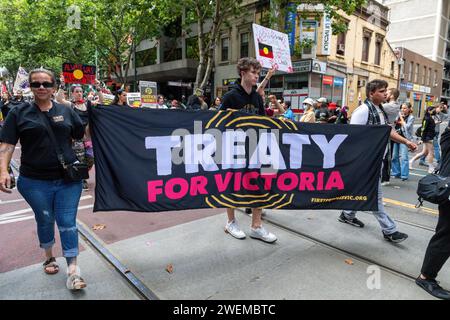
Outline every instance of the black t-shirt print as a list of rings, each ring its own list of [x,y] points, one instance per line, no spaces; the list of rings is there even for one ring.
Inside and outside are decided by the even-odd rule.
[[[62,178],[62,169],[57,157],[56,148],[53,144],[42,120],[38,113],[42,111],[33,103],[24,103],[11,110],[5,122],[0,138],[2,142],[14,145],[20,140],[22,150],[21,159],[20,174],[26,177],[43,180],[54,180]],[[50,124],[55,136],[60,149],[63,153],[65,162],[72,163],[77,161],[71,145],[72,139],[81,139],[84,135],[84,127],[80,118],[72,108],[68,108],[64,105],[53,102],[53,107],[47,112],[43,113],[50,120]]]

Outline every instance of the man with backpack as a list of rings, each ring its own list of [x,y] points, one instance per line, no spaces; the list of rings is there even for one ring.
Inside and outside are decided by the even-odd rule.
[[[388,83],[383,80],[375,79],[367,84],[366,89],[367,98],[364,103],[355,110],[352,115],[350,124],[365,125],[386,125],[388,122],[388,117],[383,108],[382,103],[386,100]],[[382,229],[383,237],[388,241],[395,243],[399,243],[407,239],[408,235],[397,230],[397,226],[390,216],[385,211],[383,201],[383,197],[381,185],[381,176],[378,188],[378,210],[372,212],[378,221]],[[365,223],[356,218],[356,211],[343,210],[337,221],[349,224],[353,226],[363,228]],[[409,149],[414,150],[418,147],[415,144],[400,135],[391,127],[390,138],[395,142],[405,144]],[[385,154],[389,151],[387,148]]]

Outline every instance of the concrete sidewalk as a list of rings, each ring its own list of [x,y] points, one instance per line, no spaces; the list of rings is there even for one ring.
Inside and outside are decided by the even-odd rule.
[[[273,245],[249,238],[238,240],[222,232],[226,218],[225,213],[142,235],[109,245],[108,249],[162,299],[229,299],[233,300],[286,299],[384,299],[388,300],[405,299],[429,299],[433,298],[417,286],[413,280],[382,268],[380,272],[379,287],[370,289],[367,284],[376,284],[369,263],[342,252],[266,223],[267,229],[275,233],[279,240]],[[268,211],[266,217],[339,248],[347,250],[415,277],[419,272],[425,248],[433,232],[402,224],[400,229],[411,236],[403,244],[395,245],[384,241],[376,219],[365,214],[359,216],[367,224],[363,230],[337,222],[338,211]],[[118,275],[114,270],[90,249],[80,254],[80,265],[88,285],[83,293],[71,294],[65,287],[64,267],[55,277],[43,274],[41,265],[36,265],[0,274],[0,299],[135,299],[139,298]],[[251,217],[239,212],[237,217],[243,230],[248,233]],[[445,266],[440,277],[444,287],[449,287],[449,273]],[[173,267],[173,273],[168,273],[165,268],[170,263]],[[64,265],[63,259],[58,259],[60,265]]]

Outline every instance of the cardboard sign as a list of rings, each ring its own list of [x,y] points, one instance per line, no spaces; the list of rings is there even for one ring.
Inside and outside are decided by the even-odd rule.
[[[144,81],[139,81],[139,89],[141,96],[141,106],[144,107],[155,108],[157,105],[157,84],[156,82]]]
[[[96,72],[96,66],[87,65],[70,63],[64,63],[62,67],[63,71],[64,80],[66,84],[95,84]]]
[[[136,108],[141,107],[141,96],[140,92],[136,92],[134,93],[127,93],[127,102],[130,107],[132,107]]]
[[[103,94],[103,105],[111,105],[114,100],[115,96],[111,94]]]
[[[274,67],[281,71],[292,73],[293,71],[291,59],[289,40],[288,35],[284,33],[271,29],[255,24],[253,24],[254,41],[256,50],[256,58],[261,64],[263,68],[270,68]]]

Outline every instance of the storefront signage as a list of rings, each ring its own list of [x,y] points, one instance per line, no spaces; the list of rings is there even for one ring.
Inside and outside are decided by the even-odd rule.
[[[311,72],[311,60],[307,59],[309,60],[304,60],[293,62],[293,68],[294,72],[300,73],[305,72]]]
[[[323,17],[323,26],[322,47],[322,55],[330,55],[331,53],[331,38],[332,34],[331,17],[327,14],[325,13]]]
[[[295,3],[289,2],[287,6],[287,12],[285,20],[285,32],[287,33],[289,41],[291,56],[293,53],[295,43],[296,23],[297,15]]]
[[[413,100],[414,100],[418,101],[422,99],[422,95],[421,94],[413,93]]]
[[[325,74],[327,70],[327,64],[328,63],[313,59],[312,64],[312,71],[316,73]]]
[[[168,86],[172,86],[183,87],[191,88],[191,84],[189,83],[180,82],[172,81],[168,81]]]
[[[335,87],[339,87],[343,86],[344,82],[344,78],[335,77],[334,80],[334,85]]]
[[[224,79],[222,80],[223,86],[227,86],[235,84],[238,80],[238,78],[233,78],[229,79]],[[267,72],[266,73],[267,75]]]
[[[333,77],[331,76],[323,76],[323,85],[333,85]]]

